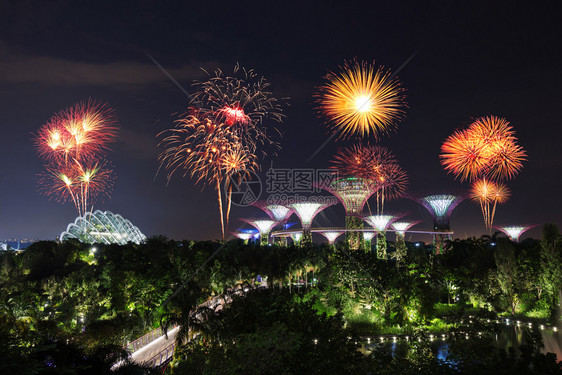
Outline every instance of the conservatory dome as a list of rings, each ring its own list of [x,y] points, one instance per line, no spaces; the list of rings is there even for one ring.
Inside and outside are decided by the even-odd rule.
[[[146,236],[135,226],[131,222],[120,215],[107,211],[103,212],[97,209],[94,213],[88,212],[83,215],[76,218],[74,222],[69,224],[64,232],[61,233],[60,240],[63,241],[68,239],[75,238],[85,243],[119,244],[123,245],[129,242],[139,244],[146,240]]]

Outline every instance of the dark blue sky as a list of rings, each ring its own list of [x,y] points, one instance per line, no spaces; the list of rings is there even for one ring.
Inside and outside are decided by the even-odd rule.
[[[261,165],[283,168],[325,168],[337,148],[346,142],[330,142],[308,165],[303,162],[327,139],[326,128],[313,112],[312,95],[328,70],[334,70],[348,58],[372,60],[396,71],[411,55],[415,56],[398,74],[407,90],[408,114],[392,135],[379,143],[390,148],[410,175],[410,190],[442,191],[467,187],[443,172],[438,157],[440,145],[447,136],[474,117],[490,114],[506,117],[515,128],[521,144],[530,155],[521,173],[509,183],[513,197],[496,211],[496,224],[562,222],[560,127],[561,110],[559,89],[562,85],[560,6],[549,5],[508,8],[491,1],[460,6],[454,2],[343,2],[325,1],[305,2],[214,2],[209,6],[141,1],[86,5],[70,1],[39,2],[2,1],[0,7],[0,237],[55,238],[76,215],[72,204],[62,205],[39,194],[36,180],[43,167],[32,146],[32,134],[56,112],[90,96],[104,101],[117,110],[121,134],[109,156],[118,178],[110,198],[96,204],[96,208],[122,214],[148,235],[163,234],[175,239],[207,239],[221,236],[214,190],[197,188],[190,179],[173,178],[167,187],[164,175],[155,176],[158,168],[155,134],[173,125],[174,113],[186,110],[187,98],[147,57],[147,52],[157,60],[189,91],[191,80],[204,77],[199,68],[231,70],[236,61],[267,77],[276,96],[292,98],[281,127],[283,149],[276,158],[265,160]],[[452,227],[458,236],[479,235],[485,231],[478,206],[465,200],[453,214]],[[390,210],[410,212],[411,219],[425,219],[417,228],[430,228],[429,216],[413,201],[401,200],[387,204]],[[320,216],[318,224],[343,225],[343,207],[337,206]],[[232,218],[257,214],[256,210],[234,208]],[[540,236],[540,228],[530,232],[534,237]]]

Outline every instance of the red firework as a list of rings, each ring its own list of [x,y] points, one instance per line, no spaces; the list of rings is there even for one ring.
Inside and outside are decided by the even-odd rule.
[[[94,159],[108,149],[108,145],[115,141],[117,133],[115,112],[105,104],[90,100],[86,102],[81,102],[56,114],[44,125],[40,128],[35,139],[35,144],[38,150],[39,156],[49,162],[67,162],[73,159],[81,160]]]
[[[61,202],[72,201],[76,207],[79,216],[85,214],[96,197],[108,192],[112,185],[113,177],[111,169],[107,168],[102,158],[103,153],[108,149],[108,144],[115,141],[117,129],[114,111],[105,104],[90,100],[75,105],[54,115],[47,123],[40,128],[35,138],[35,143],[39,156],[45,160],[47,173],[43,174],[39,181],[41,191],[47,195],[56,199]]]
[[[398,198],[405,193],[408,180],[406,172],[399,166],[398,162],[392,153],[387,149],[381,146],[361,145],[355,145],[348,148],[340,149],[332,161],[331,168],[337,170],[339,174],[343,176],[358,177],[372,182],[377,189],[376,195],[377,199],[377,212],[382,214],[385,200]]]

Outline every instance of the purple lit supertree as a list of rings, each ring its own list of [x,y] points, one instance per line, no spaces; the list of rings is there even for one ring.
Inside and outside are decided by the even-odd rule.
[[[333,245],[338,237],[344,233],[344,231],[337,231],[333,230],[335,231],[323,231],[317,232],[320,234],[325,237],[328,241],[330,245]]]
[[[346,241],[350,249],[356,250],[364,247],[364,241],[363,236],[360,231],[354,231],[352,230],[363,229],[363,222],[360,217],[364,206],[368,199],[376,192],[378,188],[376,184],[362,178],[349,177],[334,180],[331,184],[321,187],[335,196],[341,202],[345,209],[346,215],[345,219],[346,237]]]
[[[261,245],[267,245],[269,241],[269,232],[277,223],[276,221],[267,219],[239,219],[253,226],[259,231],[260,235],[260,241]]]
[[[377,231],[377,244],[376,242],[377,257],[380,259],[387,259],[386,231],[390,224],[402,216],[404,216],[400,214],[377,214],[363,217],[364,220],[373,228]]]
[[[407,248],[405,242],[405,232],[410,228],[420,222],[419,220],[415,221],[396,221],[391,224],[392,228],[395,230],[396,236],[395,246],[396,250],[396,261],[398,267],[402,260],[407,254]]]
[[[252,204],[265,212],[271,219],[276,221],[279,223],[284,223],[290,217],[293,212],[291,208],[278,204],[271,204],[266,201],[257,201]]]
[[[317,214],[334,203],[329,202],[325,203],[313,202],[302,202],[300,203],[294,203],[289,205],[300,219],[302,224],[303,232],[302,237],[300,241],[300,244],[307,245],[312,243],[312,238],[310,230],[311,225],[314,218]]]
[[[466,197],[464,194],[437,194],[435,195],[408,195],[409,198],[416,201],[425,207],[431,215],[433,219],[433,228],[435,232],[446,232],[450,230],[450,219],[452,212]],[[445,248],[445,240],[450,239],[450,234],[446,235],[437,233],[433,235],[433,241],[436,254],[441,254]]]
[[[515,225],[511,226],[496,226],[495,228],[499,230],[505,234],[514,242],[519,242],[519,239],[522,234],[532,228],[536,227],[538,225]]]

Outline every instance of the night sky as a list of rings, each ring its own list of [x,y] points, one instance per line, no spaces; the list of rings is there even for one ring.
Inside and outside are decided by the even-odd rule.
[[[214,2],[206,7],[174,2],[113,2],[88,6],[76,1],[29,2],[25,1],[0,1],[0,239],[12,238],[55,239],[77,215],[71,203],[63,205],[38,193],[37,176],[44,168],[32,144],[33,133],[56,112],[89,97],[106,102],[118,112],[120,136],[108,155],[117,176],[112,194],[94,207],[123,215],[149,236],[162,234],[173,239],[211,239],[221,237],[215,191],[195,186],[192,180],[174,177],[167,186],[165,174],[158,174],[156,134],[172,126],[176,113],[185,111],[189,99],[146,55],[151,55],[190,93],[192,80],[204,78],[201,68],[231,71],[236,61],[268,78],[277,97],[291,97],[284,123],[278,126],[283,135],[279,155],[262,160],[262,168],[325,168],[338,147],[352,143],[332,140],[308,163],[304,163],[330,136],[313,109],[313,95],[328,70],[336,71],[343,61],[355,58],[373,61],[395,71],[408,61],[397,74],[407,91],[408,113],[395,132],[378,143],[391,149],[410,176],[409,189],[436,193],[469,187],[443,172],[438,159],[441,144],[455,129],[464,127],[472,118],[491,114],[507,118],[529,156],[520,174],[508,183],[513,197],[497,210],[495,224],[562,224],[561,171],[562,66],[560,40],[562,34],[560,6],[528,2],[528,7],[505,8],[492,1],[458,7],[457,2],[354,2],[350,1],[280,2]],[[457,237],[480,235],[486,232],[478,205],[465,200],[454,212],[451,223]],[[415,229],[431,229],[430,217],[418,203],[404,199],[387,203],[390,211],[410,212],[409,219],[424,219]],[[319,217],[318,225],[343,225],[343,207],[332,207]],[[242,226],[236,217],[259,216],[257,208],[233,208],[231,229]],[[540,237],[540,226],[528,232],[531,237]]]

